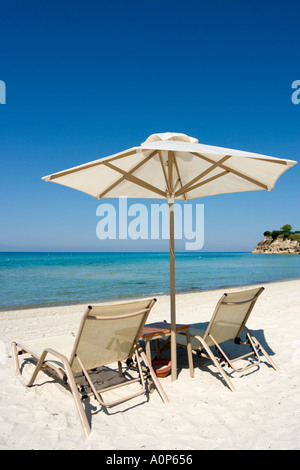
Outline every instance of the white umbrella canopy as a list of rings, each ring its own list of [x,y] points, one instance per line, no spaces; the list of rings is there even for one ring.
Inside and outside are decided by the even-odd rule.
[[[200,144],[197,139],[184,134],[167,132],[150,136],[140,146],[134,147],[116,154],[50,175],[42,178],[46,181],[50,181],[76,189],[88,194],[98,199],[105,198],[117,198],[123,196],[130,198],[160,198],[168,200],[170,212],[170,290],[171,312],[171,345],[172,381],[177,378],[176,340],[175,279],[174,230],[174,214],[173,205],[175,200],[187,200],[220,194],[273,189],[278,178],[289,168],[296,164],[296,161],[283,159],[242,151]]]
[[[280,175],[298,162],[242,151],[199,144],[197,139],[178,133],[152,134],[144,143],[137,147],[57,173],[43,177],[47,181],[52,181],[87,193],[96,198],[113,198],[123,196],[131,198],[167,198],[173,195],[179,200],[184,200],[219,194],[259,190],[270,190],[274,188],[276,182]],[[173,167],[170,175],[169,163]],[[172,177],[172,188],[168,176]]]

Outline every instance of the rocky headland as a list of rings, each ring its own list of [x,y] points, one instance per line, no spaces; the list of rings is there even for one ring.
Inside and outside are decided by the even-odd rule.
[[[300,254],[300,232],[286,233],[278,231],[274,231],[272,232],[264,232],[264,239],[257,244],[252,253],[265,254]]]

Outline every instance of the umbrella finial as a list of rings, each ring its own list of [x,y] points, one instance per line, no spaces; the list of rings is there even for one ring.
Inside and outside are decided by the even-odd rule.
[[[177,141],[193,143],[199,143],[198,139],[194,138],[182,133],[178,133],[167,132],[163,133],[159,133],[150,135],[142,145],[145,143],[151,142],[162,141]]]

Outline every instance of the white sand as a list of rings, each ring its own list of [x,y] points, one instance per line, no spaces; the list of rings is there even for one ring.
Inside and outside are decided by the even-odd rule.
[[[180,373],[177,382],[171,382],[170,377],[160,380],[170,401],[164,405],[157,392],[150,395],[148,400],[140,397],[105,411],[92,398],[87,411],[92,414],[92,432],[87,441],[84,437],[73,399],[69,391],[42,372],[38,375],[37,386],[26,388],[20,379],[15,376],[10,347],[11,340],[18,341],[46,336],[76,332],[84,306],[73,306],[0,312],[1,339],[0,344],[0,449],[71,449],[148,450],[241,449],[300,449],[300,280],[265,284],[265,292],[261,295],[249,320],[248,326],[262,343],[280,369],[276,372],[263,361],[258,370],[242,374],[233,373],[231,379],[237,390],[234,394],[229,390],[209,362],[194,357],[195,377],[190,379],[185,352],[179,354]],[[183,323],[208,322],[217,302],[224,290],[177,295],[177,321]],[[161,296],[150,314],[149,322],[169,319],[169,297]],[[29,378],[33,365],[26,365],[23,377]]]

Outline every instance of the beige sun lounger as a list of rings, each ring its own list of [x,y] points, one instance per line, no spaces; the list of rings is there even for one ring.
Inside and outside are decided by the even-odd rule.
[[[146,389],[145,381],[151,379],[165,404],[168,400],[151,365],[138,341],[142,330],[156,299],[145,299],[131,302],[112,304],[105,304],[87,307],[80,324],[77,336],[66,335],[46,338],[20,343],[14,342],[12,344],[16,375],[21,374],[18,355],[28,353],[38,361],[32,376],[27,385],[28,387],[32,386],[40,369],[54,370],[70,387],[86,437],[90,434],[91,429],[81,400],[92,394],[102,406],[108,407],[145,393]],[[130,376],[130,380],[126,378],[120,383],[97,390],[91,379],[91,371],[99,367],[118,364],[118,376],[123,378],[122,361],[126,361],[126,370],[133,370]],[[102,394],[116,388],[135,382],[141,382],[137,392],[118,399],[114,401],[106,402],[102,399]],[[78,382],[78,376],[82,374],[91,391],[87,395]],[[139,376],[132,378],[133,374]]]
[[[263,292],[264,288],[260,288],[242,291],[223,295],[216,306],[214,313],[206,331],[194,328],[190,328],[191,345],[193,350],[197,355],[211,359],[231,390],[235,392],[235,389],[221,365],[222,360],[230,366],[235,372],[243,372],[255,366],[260,363],[260,357],[258,353],[261,352],[276,371],[278,368],[271,359],[261,345],[245,325],[260,294]],[[250,352],[230,360],[225,353],[220,344],[229,340],[241,345],[247,345],[251,348]],[[251,356],[257,357],[254,362],[250,361],[247,366],[239,369],[234,366],[234,362]],[[177,343],[179,346],[186,347],[186,338],[181,335],[177,335]],[[216,357],[211,350],[214,345],[216,347],[221,357]],[[246,341],[242,341],[240,337],[243,331],[246,333]]]

